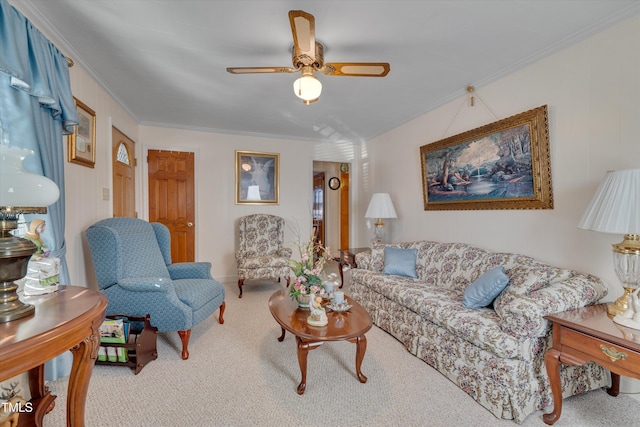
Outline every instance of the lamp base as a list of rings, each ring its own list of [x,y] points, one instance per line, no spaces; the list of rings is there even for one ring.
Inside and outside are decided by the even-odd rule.
[[[624,294],[619,297],[616,301],[611,304],[607,306],[607,313],[611,316],[621,315],[627,311],[630,307],[631,295],[636,289],[634,288],[624,287]]]
[[[32,305],[23,303],[19,298],[16,292],[18,287],[15,283],[12,282],[0,284],[0,323],[8,322],[33,315],[35,312],[35,307]]]
[[[18,285],[13,282],[24,277],[27,272],[28,263],[32,255],[37,249],[34,243],[26,239],[20,238],[10,235],[7,231],[9,227],[2,229],[3,234],[0,238],[0,323],[7,322],[29,316],[35,313],[35,307],[24,303],[20,301],[17,293]]]

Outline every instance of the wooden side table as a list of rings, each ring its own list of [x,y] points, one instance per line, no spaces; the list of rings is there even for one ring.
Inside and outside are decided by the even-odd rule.
[[[343,269],[346,265],[352,268],[357,268],[355,257],[357,253],[365,252],[371,249],[367,247],[362,248],[339,249],[340,256],[334,259],[339,262],[339,272],[341,280],[340,288],[342,288],[344,284]]]
[[[84,410],[89,381],[97,355],[99,344],[99,328],[105,316],[107,298],[100,292],[77,286],[66,286],[51,294],[29,297],[24,297],[24,301],[35,306],[35,315],[0,324],[0,361],[0,381],[4,381],[24,372],[28,371],[32,410],[19,413],[19,425],[41,426],[45,414],[51,410],[55,398],[44,384],[44,362],[70,349],[73,354],[73,362],[69,380],[67,403],[67,426],[84,427]]]
[[[582,365],[591,360],[611,371],[611,386],[607,391],[610,396],[617,396],[619,392],[620,375],[627,376],[640,379],[640,330],[632,329],[617,324],[606,315],[606,304],[600,304],[544,317],[553,323],[553,346],[545,353],[545,362],[548,375],[550,379],[554,403],[554,408],[551,413],[543,415],[543,421],[550,425],[555,423],[560,417],[562,409],[562,390],[560,382],[560,362],[572,365]]]

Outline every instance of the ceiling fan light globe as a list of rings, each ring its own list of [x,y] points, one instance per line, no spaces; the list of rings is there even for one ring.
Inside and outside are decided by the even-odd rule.
[[[322,85],[320,81],[313,76],[302,76],[296,80],[293,84],[294,94],[305,101],[309,101],[316,100],[320,96],[322,89]]]

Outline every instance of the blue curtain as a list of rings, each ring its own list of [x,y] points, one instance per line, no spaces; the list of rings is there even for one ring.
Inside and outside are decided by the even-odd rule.
[[[68,65],[64,55],[18,11],[5,0],[0,0],[0,122],[4,136],[2,142],[32,150],[35,154],[26,158],[24,164],[29,171],[43,175],[53,180],[60,187],[61,198],[48,208],[48,213],[45,218],[50,238],[48,244],[53,256],[61,259],[60,282],[67,285],[70,281],[65,256],[66,251],[64,235],[65,229],[64,154],[63,135],[72,133],[78,119],[71,91]],[[48,379],[54,379],[59,375],[68,375],[68,369],[48,363],[53,375],[47,374]]]

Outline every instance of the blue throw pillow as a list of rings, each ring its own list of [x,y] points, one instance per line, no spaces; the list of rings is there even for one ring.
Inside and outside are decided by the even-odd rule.
[[[462,303],[466,308],[482,308],[490,305],[493,301],[505,288],[509,282],[509,277],[506,275],[503,267],[497,267],[484,273],[468,286],[464,292]]]
[[[417,278],[416,267],[417,254],[418,250],[416,249],[404,249],[389,247],[384,247],[384,267],[382,272],[386,274],[403,276]]]

